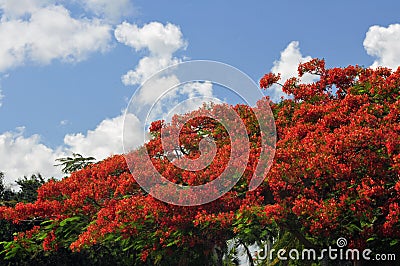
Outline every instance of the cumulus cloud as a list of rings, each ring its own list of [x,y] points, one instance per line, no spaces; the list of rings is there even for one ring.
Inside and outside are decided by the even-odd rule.
[[[31,174],[40,173],[45,177],[60,177],[61,173],[60,168],[53,166],[57,158],[63,157],[66,154],[60,149],[55,150],[48,147],[41,143],[40,136],[35,134],[29,137],[23,137],[24,129],[22,126],[14,132],[10,131],[4,133],[0,135],[0,171],[5,172],[5,182],[11,184],[17,179],[26,176],[30,176]]]
[[[184,114],[202,107],[203,103],[208,103],[212,102],[217,103],[221,103],[222,101],[216,98],[213,94],[213,85],[210,81],[201,82],[195,81],[197,82],[191,82],[175,87],[167,92],[158,100],[150,103],[154,103],[147,118],[149,122],[161,119],[169,122],[174,114]],[[160,79],[161,88],[167,88],[164,83],[163,85]],[[146,91],[149,88],[145,88]]]
[[[0,71],[4,71],[10,68],[24,64],[26,62],[33,62],[41,64],[48,64],[57,59],[69,62],[77,62],[85,59],[90,53],[98,51],[105,52],[110,46],[111,36],[110,32],[111,26],[102,23],[99,19],[72,18],[69,10],[60,5],[50,5],[43,7],[33,5],[18,9],[13,7],[5,6],[10,1],[3,1],[4,14],[0,22],[0,56],[2,59],[0,63]],[[27,13],[29,14],[29,19],[22,16]],[[18,15],[21,17],[13,18]]]
[[[152,55],[165,56],[170,56],[177,50],[186,46],[186,43],[183,39],[182,33],[179,27],[170,23],[164,25],[158,22],[152,22],[147,24],[140,28],[136,25],[125,22],[116,27],[115,34],[118,41],[136,49],[138,51],[142,49],[148,49]]]
[[[78,62],[86,59],[90,53],[107,51],[111,46],[112,36],[111,31],[113,22],[119,21],[123,17],[132,13],[133,7],[131,1],[127,0],[76,0],[70,1],[77,4],[94,15],[90,18],[86,15],[74,17],[67,8],[68,1],[46,0],[0,0],[0,59],[0,72],[31,62],[42,64],[48,64],[55,60],[59,60],[67,62]]]
[[[125,22],[116,27],[114,34],[117,41],[133,48],[137,51],[144,50],[148,50],[149,54],[141,59],[134,70],[128,71],[122,78],[122,82],[126,85],[135,85],[141,83],[154,73],[166,67],[177,63],[181,61],[180,59],[173,56],[175,52],[186,47],[187,43],[183,38],[182,32],[178,26],[169,23],[165,25],[158,22],[152,22],[147,24],[140,28],[136,25]]]
[[[68,9],[59,3],[67,3],[66,1],[48,0],[0,0],[0,72],[4,72],[10,69],[29,63],[44,65],[49,64],[56,59],[65,62],[78,62],[86,59],[93,52],[105,52],[111,48],[112,36],[111,31],[112,27],[108,21],[103,18],[108,16],[115,17],[128,11],[131,4],[125,0],[108,1],[100,0],[74,0],[102,17],[73,17]],[[0,107],[2,95],[0,90]]]
[[[121,43],[133,48],[137,51],[145,50],[149,54],[141,58],[135,68],[122,76],[122,82],[126,85],[136,85],[141,84],[142,86],[135,94],[133,100],[134,104],[128,107],[128,113],[136,114],[142,124],[148,126],[151,121],[160,119],[169,120],[174,114],[181,113],[185,113],[198,108],[205,102],[221,102],[213,96],[213,87],[211,82],[193,82],[185,84],[180,84],[180,80],[173,72],[169,73],[165,72],[160,73],[148,80],[148,78],[159,71],[169,66],[182,62],[182,58],[174,56],[176,52],[186,48],[187,44],[179,27],[170,23],[164,24],[157,22],[151,22],[141,27],[125,22],[117,26],[114,33],[116,39]],[[148,106],[150,110],[148,114],[142,114],[141,110]]]
[[[142,87],[140,91],[137,92],[138,102],[145,104],[151,104],[156,102],[159,96],[164,94],[163,98],[171,100],[176,97],[175,89],[171,93],[166,93],[180,82],[178,78],[174,75],[169,75],[167,76],[163,76],[148,80]],[[139,106],[136,107],[139,108]]]
[[[126,74],[121,77],[122,81],[126,86],[139,84],[143,82],[154,73],[167,67],[181,62],[182,61],[176,58],[161,57],[153,56],[148,56],[150,57],[145,57],[140,60],[135,70],[129,70]]]
[[[143,144],[135,142],[138,138],[138,134],[144,134],[140,129],[139,124],[137,119],[131,115],[128,115],[125,121],[124,120],[124,114],[117,117],[103,120],[94,130],[88,130],[85,135],[84,133],[71,134],[65,135],[64,142],[67,151],[78,153],[84,156],[92,156],[99,160],[101,160],[115,154],[123,154],[123,147],[122,143],[124,122],[129,125],[130,129],[125,137],[130,140],[130,146],[133,147]]]
[[[197,109],[201,107],[205,103],[222,103],[222,101],[217,98],[213,95],[213,86],[211,82],[207,81],[205,82],[192,82],[184,84],[182,87],[177,88],[176,93],[179,96],[186,99],[182,101],[174,103],[173,102],[169,104],[165,101],[164,105],[170,108],[169,112],[164,115],[163,119],[167,121],[171,120],[174,114],[184,114]]]
[[[164,24],[157,22],[151,22],[141,27],[125,22],[116,27],[114,34],[117,41],[139,51],[143,50],[149,54],[141,58],[133,70],[129,70],[126,74],[122,76],[122,82],[126,85],[142,85],[136,92],[127,110],[131,114],[138,118],[138,121],[145,127],[149,126],[151,122],[159,119],[163,119],[169,121],[174,114],[185,113],[199,108],[205,102],[221,102],[213,96],[213,87],[211,82],[192,82],[184,84],[180,84],[179,77],[172,72],[165,72],[159,73],[148,80],[148,78],[159,71],[169,66],[182,62],[183,58],[176,57],[174,54],[178,51],[186,48],[187,44],[179,27],[170,23]],[[151,110],[144,114],[143,110]]]
[[[184,84],[181,93],[186,94],[187,94],[189,98],[200,97],[198,96],[205,97],[213,97],[213,90],[212,83],[208,81],[204,81],[206,82],[192,82]]]
[[[280,60],[274,61],[273,66],[271,69],[271,72],[281,74],[281,78],[280,82],[283,84],[289,78],[297,76],[298,74],[297,70],[299,63],[303,63],[308,61],[313,58],[310,56],[303,56],[300,50],[298,41],[293,41],[280,53]],[[277,85],[273,85],[270,90],[271,99],[278,102],[283,95],[283,97],[287,96],[282,91],[281,87]],[[305,83],[309,83],[315,81],[316,77],[310,74],[305,74],[301,81]]]
[[[399,65],[400,67],[400,24],[393,24],[386,27],[382,27],[377,25],[371,26],[366,34],[363,44],[366,51],[369,55],[374,57],[377,59],[373,62],[372,67],[385,66],[396,70]]]

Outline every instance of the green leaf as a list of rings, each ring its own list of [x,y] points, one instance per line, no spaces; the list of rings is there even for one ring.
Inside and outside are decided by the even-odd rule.
[[[67,218],[60,222],[60,226],[62,227],[66,225],[66,224],[70,222],[79,221],[80,219],[80,217],[78,216],[73,216],[75,217],[71,217]]]
[[[135,243],[133,243],[128,246],[122,249],[123,252],[125,252],[129,250],[134,247]]]
[[[350,230],[348,231],[354,232],[358,231],[359,232],[363,231],[362,230],[360,227],[355,224],[350,224],[347,228]]]
[[[177,240],[175,240],[172,242],[168,244],[167,243],[167,247],[168,247],[178,244],[176,243],[180,243],[179,242],[178,238]]]

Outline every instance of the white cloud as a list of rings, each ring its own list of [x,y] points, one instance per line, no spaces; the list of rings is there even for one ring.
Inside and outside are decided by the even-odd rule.
[[[143,82],[153,74],[160,70],[161,70],[171,65],[178,64],[181,60],[174,58],[167,58],[163,57],[149,56],[150,57],[145,57],[140,60],[135,70],[129,70],[126,74],[121,77],[122,81],[126,86],[139,84]]]
[[[148,52],[148,55],[141,58],[135,68],[122,76],[122,82],[126,85],[134,85],[143,84],[136,93],[132,104],[128,107],[128,111],[132,114],[137,114],[143,125],[149,126],[150,122],[159,119],[169,120],[174,114],[181,113],[185,113],[199,108],[205,102],[221,102],[213,96],[213,87],[211,82],[193,82],[185,84],[180,84],[180,80],[172,71],[171,73],[163,72],[149,79],[148,78],[159,71],[169,66],[182,62],[184,58],[175,57],[174,53],[181,49],[185,49],[187,44],[179,27],[175,25],[168,23],[164,25],[158,22],[152,22],[147,24],[142,27],[125,22],[117,26],[114,34],[116,39],[121,43],[133,48],[137,51],[144,50]],[[149,107],[150,111],[146,114],[142,114],[143,107]]]
[[[184,84],[183,86],[177,89],[177,95],[184,96],[185,100],[178,103],[179,104],[172,105],[171,103],[169,112],[165,115],[164,120],[169,121],[171,120],[174,114],[183,114],[199,109],[204,103],[208,103],[212,102],[218,104],[223,102],[217,98],[213,94],[213,84],[207,80],[206,82],[192,82]],[[164,105],[168,106],[168,102],[165,101]]]
[[[123,135],[124,114],[111,119],[105,119],[93,130],[88,130],[86,134],[79,133],[75,134],[69,134],[65,136],[64,141],[67,151],[78,153],[84,156],[92,156],[99,160],[101,160],[114,154],[119,154],[123,153],[122,139]],[[131,146],[136,146],[142,143],[135,143],[135,140],[138,140],[137,134],[144,134],[140,129],[137,119],[131,116],[128,116],[124,123],[128,123],[132,130],[128,132],[126,137],[129,138]]]
[[[182,93],[187,94],[189,98],[197,97],[199,95],[206,97],[213,97],[213,94],[212,83],[208,81],[204,82],[192,82],[184,84],[183,88],[182,89]]]
[[[151,79],[146,82],[138,93],[137,97],[140,103],[146,104],[150,104],[155,103],[160,95],[164,95],[163,99],[169,98],[170,100],[176,97],[176,90],[168,91],[179,83],[179,79],[174,75],[170,75],[168,76],[164,76]],[[166,93],[169,91],[171,93]]]
[[[135,69],[127,72],[122,78],[123,83],[126,85],[132,85],[139,84],[158,71],[166,67],[180,62],[181,60],[173,56],[174,53],[180,49],[184,49],[187,44],[178,26],[169,23],[165,25],[158,22],[152,22],[140,28],[136,25],[125,22],[117,26],[114,33],[115,37],[119,42],[131,47],[138,51],[146,48],[149,52],[149,56],[146,56],[141,59]]]
[[[0,5],[3,12],[0,22],[0,59],[0,71],[4,71],[10,68],[22,65],[27,62],[33,62],[41,64],[48,64],[57,59],[62,61],[71,62],[78,62],[86,59],[89,54],[93,52],[103,52],[109,49],[111,40],[111,26],[102,22],[100,19],[72,18],[70,11],[61,5],[50,4],[51,1],[23,1],[22,6],[19,1],[1,0]]]
[[[45,177],[50,177],[54,176],[59,177],[62,175],[59,167],[54,167],[57,158],[63,157],[65,154],[59,149],[54,150],[40,143],[40,136],[35,134],[29,137],[23,137],[24,129],[22,126],[15,132],[6,132],[0,135],[0,171],[5,173],[5,183],[11,183],[15,180],[24,176],[30,176],[31,174],[40,173]]]
[[[115,31],[115,35],[118,41],[126,45],[134,48],[138,51],[142,49],[148,49],[151,54],[161,56],[170,56],[176,51],[186,46],[186,42],[181,38],[183,37],[179,27],[170,23],[164,25],[158,22],[152,22],[147,24],[140,28],[136,25],[125,22],[117,26]]]
[[[386,27],[388,28],[375,25],[370,27],[367,33],[363,43],[365,49],[368,54],[376,58],[371,67],[385,66],[396,70],[399,65],[400,67],[400,24],[393,24]]]
[[[191,82],[175,87],[167,92],[157,101],[149,102],[150,103],[154,103],[148,116],[147,121],[153,121],[161,119],[169,122],[174,114],[184,114],[199,108],[205,103],[213,102],[216,103],[221,103],[222,101],[216,98],[213,94],[213,87],[212,83],[207,81],[208,82]],[[160,78],[157,83],[162,84],[161,88],[167,88]],[[147,86],[142,92],[148,90]]]
[[[299,71],[297,71],[299,63],[303,63],[308,61],[312,59],[311,55],[303,57],[303,56],[300,50],[298,41],[293,41],[280,53],[280,59],[274,62],[272,67],[271,72],[281,74],[281,79],[279,82],[282,84],[288,79],[292,77],[297,77]],[[271,99],[275,101],[279,101],[281,96],[288,96],[282,92],[281,86],[273,85],[270,90]],[[316,77],[313,75],[307,73],[302,77],[301,81],[305,83],[309,83],[315,81]]]

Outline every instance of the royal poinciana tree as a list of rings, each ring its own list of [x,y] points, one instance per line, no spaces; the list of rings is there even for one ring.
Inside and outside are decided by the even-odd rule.
[[[175,117],[169,125],[161,121],[154,122],[150,128],[152,139],[142,147],[125,156],[118,155],[88,166],[59,181],[51,180],[38,190],[38,200],[33,203],[20,203],[13,207],[0,207],[0,218],[19,223],[29,220],[39,221],[31,230],[18,233],[12,242],[4,243],[8,256],[30,256],[38,252],[55,252],[59,249],[70,249],[75,252],[87,252],[97,264],[108,263],[102,256],[113,259],[120,264],[203,265],[223,265],[223,255],[228,253],[227,241],[232,239],[243,246],[249,257],[253,256],[247,248],[249,244],[270,240],[274,243],[283,235],[289,234],[300,247],[323,248],[334,244],[339,237],[347,238],[350,248],[371,248],[374,252],[387,251],[399,252],[400,219],[400,69],[394,72],[385,68],[370,69],[357,66],[326,69],[323,60],[315,59],[299,65],[299,77],[290,78],[281,87],[290,97],[276,104],[265,99],[258,104],[269,104],[274,114],[277,132],[276,152],[272,166],[261,186],[253,191],[248,191],[249,182],[257,165],[261,142],[260,127],[252,108],[241,104],[234,107],[246,127],[249,143],[233,143],[222,124],[206,115],[220,112],[220,105],[206,106],[194,113]],[[146,168],[131,174],[126,162],[141,164],[144,148],[159,172],[173,182],[185,185],[200,185],[217,178],[230,159],[231,145],[249,145],[250,151],[247,166],[238,183],[227,193],[215,201],[199,206],[178,206],[159,201],[142,189],[135,180],[135,175],[147,175]],[[173,165],[162,146],[161,129],[172,131],[182,127],[174,160],[199,157],[199,141],[204,138],[212,139],[216,147],[215,161],[202,171],[187,171]],[[279,75],[269,73],[261,79],[260,86],[265,89],[274,84],[279,84]],[[299,78],[307,73],[316,75],[315,83],[303,84]],[[196,118],[185,120],[185,115]],[[178,121],[186,121],[183,126]]]

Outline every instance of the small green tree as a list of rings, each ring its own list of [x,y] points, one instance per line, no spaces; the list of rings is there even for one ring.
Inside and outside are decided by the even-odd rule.
[[[45,180],[41,175],[42,174],[34,174],[29,177],[29,178],[25,176],[24,177],[17,180],[16,183],[19,185],[20,189],[16,194],[14,199],[18,202],[34,202],[37,198],[37,191],[39,187],[43,185],[46,181]]]
[[[73,153],[72,157],[65,157],[56,159],[56,162],[57,161],[61,163],[54,165],[57,166],[63,166],[63,170],[62,168],[63,173],[68,174],[73,172],[84,168],[89,165],[94,163],[97,160],[93,157],[84,157],[80,154],[77,153]]]
[[[9,188],[7,188],[4,182],[4,173],[2,172],[0,172],[0,206],[6,206],[13,205],[15,204],[11,204],[14,199],[15,201],[15,195],[16,193]]]

